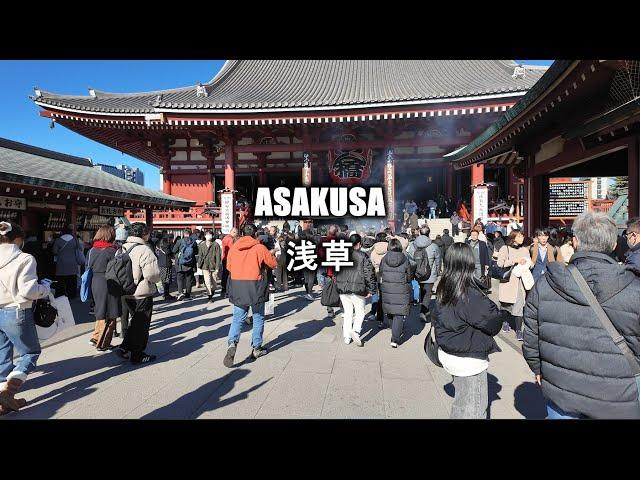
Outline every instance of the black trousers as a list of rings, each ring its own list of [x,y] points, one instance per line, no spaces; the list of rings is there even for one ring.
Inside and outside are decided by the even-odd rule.
[[[311,294],[312,292],[316,277],[316,272],[311,270],[305,269],[304,271],[303,269],[304,275],[304,280],[306,292],[307,294]]]
[[[147,346],[149,335],[149,329],[152,315],[153,299],[151,296],[143,299],[136,299],[128,298],[125,300],[128,308],[132,315],[130,326],[127,330],[121,347],[131,352],[131,360],[137,360],[142,356]]]
[[[222,262],[222,266],[221,287],[221,295],[225,295],[227,291],[227,284],[229,275],[229,271],[227,270],[226,265],[227,259],[225,258]]]
[[[431,294],[433,287],[434,283],[420,283],[420,313],[429,313],[429,307],[431,299]]]
[[[188,297],[190,297],[194,280],[194,271],[191,269],[186,271],[178,271],[177,274],[178,294],[183,293]]]
[[[130,323],[129,318],[132,312],[130,311],[129,306],[124,297],[121,298],[122,308],[122,313],[120,318],[121,324],[121,334],[123,338],[124,338],[129,327]]]
[[[56,280],[65,285],[66,295],[69,300],[76,298],[78,285],[77,286],[78,279],[77,275],[57,275]]]
[[[392,324],[391,341],[395,343],[399,344],[403,333],[404,322],[406,317],[402,315],[394,315]]]
[[[288,290],[288,273],[286,269],[286,266],[282,265],[283,266],[278,266],[275,270],[275,282],[276,288],[284,290]]]

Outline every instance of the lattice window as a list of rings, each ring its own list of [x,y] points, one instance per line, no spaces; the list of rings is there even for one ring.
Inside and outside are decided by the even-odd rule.
[[[611,109],[628,102],[636,98],[640,97],[640,61],[636,60],[623,60],[613,78],[609,92],[609,108]]]

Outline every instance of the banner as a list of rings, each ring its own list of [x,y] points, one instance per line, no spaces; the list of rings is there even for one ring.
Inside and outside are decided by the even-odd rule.
[[[395,195],[394,163],[393,152],[390,148],[386,153],[385,170],[385,174],[384,178],[387,201],[387,218],[390,222],[395,220]]]
[[[348,147],[344,149],[340,148],[333,150],[329,150],[328,155],[329,173],[330,177],[335,184],[346,185],[357,185],[368,179],[371,173],[372,157],[373,153],[372,149],[362,150],[364,149],[355,147],[352,149]]]
[[[99,208],[99,214],[105,216],[109,216],[120,217],[124,216],[124,209],[119,207],[101,206]]]
[[[221,193],[221,208],[220,212],[221,218],[221,232],[224,234],[228,234],[234,226],[235,214],[234,203],[234,194],[230,192]]]
[[[483,224],[487,222],[488,214],[488,186],[478,186],[474,188],[473,195],[473,212],[472,221],[474,222],[478,219],[482,219]]]
[[[311,170],[311,164],[310,155],[308,152],[304,152],[303,155],[304,163],[302,171],[302,185],[306,187],[311,186],[312,177]]]

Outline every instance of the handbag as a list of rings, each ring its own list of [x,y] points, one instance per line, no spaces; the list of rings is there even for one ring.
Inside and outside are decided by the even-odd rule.
[[[270,290],[268,300],[265,304],[265,309],[264,314],[267,315],[273,315],[275,312],[275,294],[271,291]]]
[[[437,342],[435,338],[435,332],[433,324],[432,324],[428,333],[425,339],[424,346],[424,350],[427,356],[432,363],[438,367],[442,368],[443,366],[440,361],[438,357],[438,352],[439,348]]]
[[[496,261],[492,260],[489,273],[491,278],[494,278],[500,281],[500,283],[509,283],[512,272],[516,264],[508,267],[499,267]],[[509,251],[507,246],[507,259]]]
[[[595,313],[598,319],[617,347],[620,349],[628,363],[635,381],[638,392],[638,401],[640,404],[640,364],[624,338],[617,330],[601,306],[582,275],[574,264],[569,264],[567,267],[582,293],[586,298],[590,306]]]
[[[322,292],[321,301],[321,305],[328,307],[340,307],[340,297],[335,280],[335,279],[330,277],[326,281]]]
[[[45,298],[36,300],[33,309],[34,321],[36,325],[45,328],[52,326],[56,319],[58,315],[58,311],[54,308],[49,299]]]
[[[92,268],[90,265],[90,260],[93,249],[89,251],[85,272],[81,275],[80,297],[81,301],[86,302],[90,299],[92,295],[91,286],[93,274]]]

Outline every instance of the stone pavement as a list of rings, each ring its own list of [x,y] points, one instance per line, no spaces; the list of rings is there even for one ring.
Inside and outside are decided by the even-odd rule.
[[[390,329],[378,330],[374,322],[365,322],[362,335],[364,347],[344,344],[341,336],[342,317],[328,318],[318,299],[312,303],[302,297],[303,289],[299,288],[277,296],[276,312],[265,324],[265,343],[269,348],[269,354],[253,362],[246,360],[250,352],[249,326],[245,328],[238,347],[235,369],[227,369],[222,365],[232,310],[226,299],[209,304],[201,297],[189,302],[156,303],[148,352],[158,354],[158,360],[145,366],[134,366],[110,353],[98,354],[88,343],[87,334],[44,348],[37,371],[29,378],[22,396],[30,402],[22,411],[2,417],[11,419],[98,418],[187,419],[198,418],[447,418],[454,393],[450,375],[429,362],[422,349],[429,326],[418,321],[415,308],[405,326],[405,341],[397,350],[390,347]],[[497,336],[502,352],[492,355],[489,370],[490,418],[543,418],[545,413],[541,396],[522,355]]]

